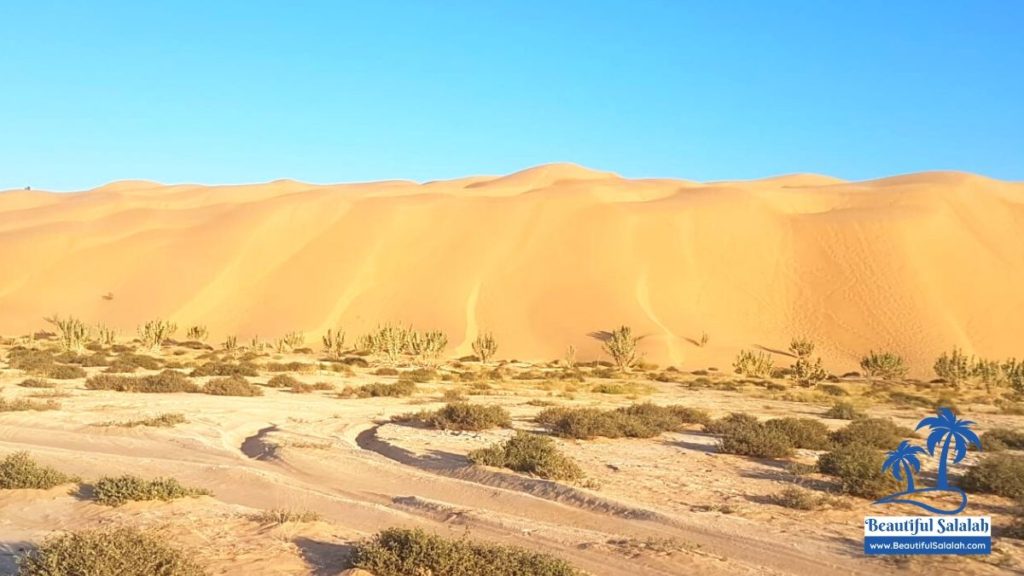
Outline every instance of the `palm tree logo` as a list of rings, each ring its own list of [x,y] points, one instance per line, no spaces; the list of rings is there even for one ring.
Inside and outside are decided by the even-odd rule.
[[[875,504],[890,503],[902,503],[914,505],[936,514],[957,514],[967,506],[967,494],[957,486],[950,486],[948,478],[948,463],[951,449],[954,464],[961,462],[967,455],[968,447],[972,444],[981,450],[981,440],[971,428],[975,422],[958,419],[952,410],[944,407],[939,409],[936,416],[927,417],[921,420],[916,429],[929,428],[930,432],[926,440],[927,450],[903,440],[896,450],[888,452],[881,471],[891,473],[897,481],[906,480],[907,486],[905,491],[890,495],[875,502]],[[915,488],[914,473],[919,472],[921,463],[917,455],[926,453],[933,457],[936,455],[936,448],[941,444],[941,448],[935,486],[930,488]],[[928,493],[946,493],[958,495],[960,500],[959,506],[951,510],[940,508],[907,496],[921,495]]]

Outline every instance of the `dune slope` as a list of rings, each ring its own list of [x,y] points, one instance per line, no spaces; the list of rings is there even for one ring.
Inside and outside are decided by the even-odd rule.
[[[633,180],[572,165],[548,165],[497,178],[478,177],[421,184],[401,181],[323,186],[286,181],[240,186],[161,185],[142,181],[122,182],[75,194],[17,191],[0,193],[0,334],[24,333],[44,326],[43,317],[54,313],[75,315],[132,333],[139,322],[160,316],[182,325],[206,324],[217,339],[228,334],[269,339],[297,329],[313,342],[326,328],[343,327],[352,336],[387,320],[447,331],[455,353],[465,353],[479,330],[493,331],[500,344],[499,357],[527,359],[556,359],[572,343],[582,359],[600,355],[600,343],[588,334],[627,323],[646,336],[641,346],[651,361],[725,369],[739,348],[783,349],[794,334],[814,338],[832,370],[852,369],[868,349],[889,349],[904,355],[920,375],[928,372],[935,354],[954,345],[990,358],[1024,353],[1015,337],[1024,321],[1024,185],[959,173],[924,173],[864,182],[848,182],[816,175],[794,175],[754,181],[702,183],[663,179]],[[710,337],[707,347],[693,345],[703,331]]]

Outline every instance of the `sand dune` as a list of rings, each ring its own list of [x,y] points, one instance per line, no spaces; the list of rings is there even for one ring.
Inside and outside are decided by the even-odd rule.
[[[271,338],[296,329],[312,338],[338,325],[354,335],[388,320],[447,331],[456,353],[466,353],[478,330],[493,330],[501,345],[499,356],[538,359],[559,358],[568,344],[576,345],[582,358],[599,356],[599,344],[587,334],[626,323],[647,336],[642,347],[650,359],[692,367],[727,366],[739,348],[784,348],[791,336],[804,334],[818,341],[831,370],[852,369],[868,349],[889,349],[906,356],[918,374],[927,374],[935,354],[954,345],[983,356],[1019,355],[1019,328],[1024,322],[1024,185],[959,173],[922,173],[858,183],[805,174],[750,181],[703,183],[662,179],[631,180],[573,165],[556,164],[498,177],[478,177],[422,184],[401,181],[321,186],[286,180],[243,186],[161,185],[143,181],[120,182],[73,195],[16,190],[0,194],[0,333],[11,334],[41,328],[46,314],[72,314],[132,332],[138,323],[156,316],[209,327],[216,339],[228,334]],[[704,349],[690,343],[704,331],[711,339]]]

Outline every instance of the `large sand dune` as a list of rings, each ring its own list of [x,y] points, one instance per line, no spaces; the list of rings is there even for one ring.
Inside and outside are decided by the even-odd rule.
[[[627,323],[646,336],[642,346],[650,359],[692,367],[727,366],[739,348],[783,348],[794,334],[817,340],[831,370],[851,369],[868,349],[890,349],[905,356],[918,374],[926,374],[935,355],[953,345],[990,358],[1022,353],[1019,336],[1024,317],[1024,185],[960,173],[924,173],[853,183],[817,175],[793,175],[754,181],[703,183],[663,179],[633,180],[560,163],[500,177],[477,177],[420,184],[402,181],[324,186],[285,181],[239,186],[162,185],[141,181],[120,182],[73,195],[20,190],[0,193],[0,333],[12,334],[43,327],[43,316],[67,313],[132,332],[139,322],[160,316],[182,325],[205,324],[217,338],[230,334],[271,338],[296,329],[316,339],[321,331],[340,326],[353,335],[388,320],[447,331],[457,353],[467,352],[478,330],[493,330],[500,343],[499,357],[555,359],[572,343],[584,358],[599,355],[599,343],[587,334]],[[711,340],[703,349],[690,342],[704,331]]]

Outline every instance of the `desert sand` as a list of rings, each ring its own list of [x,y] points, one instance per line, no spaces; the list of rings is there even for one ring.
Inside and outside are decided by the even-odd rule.
[[[129,332],[146,319],[171,317],[180,325],[205,324],[217,340],[230,335],[271,339],[291,330],[314,335],[338,326],[357,334],[385,321],[446,331],[456,354],[466,354],[479,331],[494,332],[506,358],[541,360],[560,357],[570,344],[583,359],[599,357],[599,343],[587,334],[625,324],[646,336],[641,345],[649,360],[693,367],[727,366],[739,348],[782,347],[794,334],[813,338],[833,371],[852,370],[866,351],[884,349],[903,355],[916,375],[926,375],[936,354],[954,346],[984,357],[1000,358],[1019,353],[1016,332],[1024,322],[1024,241],[1024,185],[956,172],[924,173],[854,183],[818,175],[793,175],[750,181],[702,183],[663,179],[631,180],[569,164],[552,164],[508,175],[422,183],[397,181],[321,186],[292,181],[236,186],[163,185],[140,181],[119,182],[81,193],[0,192],[0,333],[17,334],[38,328],[43,315],[68,314]],[[710,342],[703,348],[691,344],[705,332]]]

